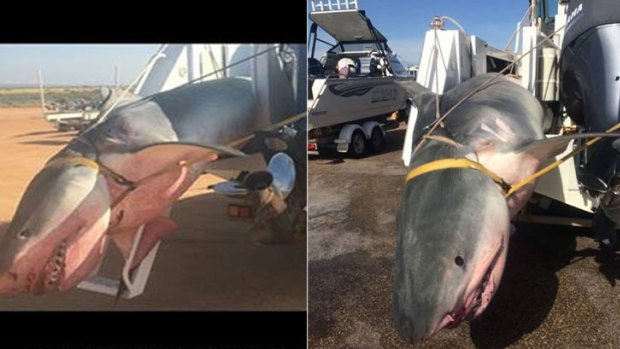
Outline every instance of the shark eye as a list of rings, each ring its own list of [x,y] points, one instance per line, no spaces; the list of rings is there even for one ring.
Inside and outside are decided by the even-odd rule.
[[[465,261],[464,260],[462,256],[456,256],[455,260],[454,260],[456,265],[461,267],[464,266]]]
[[[26,239],[30,237],[31,235],[30,231],[27,229],[25,229],[21,231],[17,234],[17,237],[20,239]]]

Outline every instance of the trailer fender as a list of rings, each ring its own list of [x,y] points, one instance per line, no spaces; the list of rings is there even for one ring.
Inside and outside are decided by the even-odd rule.
[[[337,145],[337,151],[342,153],[348,151],[348,147],[352,137],[353,133],[357,130],[361,130],[365,134],[367,138],[369,137],[361,126],[357,124],[346,124],[340,131],[338,138],[334,141]]]

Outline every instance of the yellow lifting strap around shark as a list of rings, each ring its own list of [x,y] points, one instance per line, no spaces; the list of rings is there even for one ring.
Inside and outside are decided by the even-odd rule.
[[[66,157],[55,159],[48,163],[46,166],[52,166],[59,163],[65,163],[77,165],[80,165],[91,168],[98,171],[100,168],[99,163],[89,158],[82,156],[70,156]]]
[[[100,172],[105,176],[111,178],[118,183],[128,187],[110,206],[114,207],[121,201],[133,190],[145,182],[172,170],[182,167],[186,167],[203,160],[201,157],[179,162],[166,167],[154,173],[136,181],[129,180],[125,177],[102,163],[84,156],[68,156],[56,158],[50,161],[44,166],[49,167],[58,164],[73,164],[88,167]],[[270,125],[264,129],[258,131],[271,131],[279,128],[283,126],[300,120],[306,116],[305,112],[294,115],[274,124]],[[229,146],[237,146],[246,142],[253,138],[254,134],[250,135],[229,143]]]
[[[120,184],[126,185],[130,185],[131,181],[127,180],[126,178],[99,162],[90,158],[82,156],[67,156],[65,157],[60,157],[52,160],[45,165],[47,167],[53,166],[61,163],[66,164],[70,164],[81,165],[95,170],[100,172],[105,175],[110,177]]]
[[[595,137],[584,144],[576,148],[561,158],[551,163],[540,170],[534,173],[515,184],[511,185],[505,181],[499,176],[480,163],[464,158],[454,158],[435,160],[410,170],[406,177],[405,183],[421,175],[428,173],[446,169],[457,168],[474,169],[481,172],[490,178],[501,187],[505,197],[507,198],[525,186],[534,182],[535,180],[561,165],[565,161],[599,141],[603,137]],[[620,129],[620,123],[618,123],[604,132],[611,133]]]
[[[512,187],[500,177],[479,163],[465,158],[448,158],[432,161],[424,164],[411,170],[406,177],[406,182],[407,182],[421,175],[441,170],[458,168],[473,169],[480,171],[499,185],[505,193],[509,192]]]

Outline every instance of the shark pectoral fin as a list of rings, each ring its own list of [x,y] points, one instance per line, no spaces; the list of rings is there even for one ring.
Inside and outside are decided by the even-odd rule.
[[[620,134],[612,133],[581,133],[547,138],[542,140],[538,140],[527,144],[520,149],[516,150],[517,153],[525,153],[541,162],[543,162],[552,157],[560,154],[566,150],[566,148],[571,140],[580,139],[593,138],[597,137],[616,138],[620,137]]]
[[[425,87],[419,83],[410,79],[403,79],[401,80],[395,80],[396,84],[398,84],[409,95],[416,105],[419,111],[419,115],[426,115],[427,109],[429,106],[436,107],[433,103],[437,95],[429,89]]]
[[[141,263],[158,241],[170,235],[176,231],[178,227],[176,223],[170,218],[162,216],[159,216],[145,225],[142,234],[135,251],[134,256],[131,262],[130,270]],[[113,240],[121,252],[125,260],[129,260],[138,229],[135,229],[122,231],[111,236]]]
[[[74,287],[85,279],[93,275],[102,261],[105,250],[108,240],[106,235],[103,235],[96,240],[90,249],[84,249],[85,256],[80,260],[80,264],[73,263],[65,265],[65,280],[61,282],[57,289],[60,291],[65,291]],[[75,244],[80,246],[80,242]]]
[[[394,81],[410,95],[415,100],[417,96],[420,96],[425,94],[429,94],[434,95],[431,90],[425,87],[419,83],[410,79],[398,79]]]

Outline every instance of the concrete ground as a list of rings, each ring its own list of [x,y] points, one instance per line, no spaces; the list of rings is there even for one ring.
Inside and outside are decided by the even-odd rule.
[[[361,159],[351,159],[345,156],[311,156],[309,163],[309,228],[308,237],[309,259],[309,348],[400,348],[415,347],[402,342],[393,327],[391,318],[394,265],[393,256],[396,244],[395,220],[406,171],[400,159],[404,128],[388,132],[386,152]],[[464,323],[454,329],[443,330],[418,348],[620,348],[620,288],[611,285],[620,278],[620,265],[613,271],[601,272],[595,253],[597,244],[588,236],[589,230],[546,225],[517,224],[517,233],[511,239],[506,269],[497,293],[485,312],[479,319]]]
[[[222,180],[218,177],[207,175],[200,178],[173,207],[171,216],[180,227],[178,232],[161,244],[144,294],[131,300],[123,299],[114,307],[114,297],[76,289],[63,293],[51,293],[40,296],[24,295],[0,300],[0,310],[246,310],[306,310],[306,241],[281,246],[265,246],[254,243],[247,222],[228,220],[225,214],[227,199],[206,189],[208,185]],[[0,232],[5,230],[29,181],[49,157],[58,151],[73,137],[74,133],[59,133],[43,118],[39,108],[0,109],[0,157],[4,166],[0,166]],[[122,258],[114,246],[110,246],[101,271],[103,275],[119,277]]]

